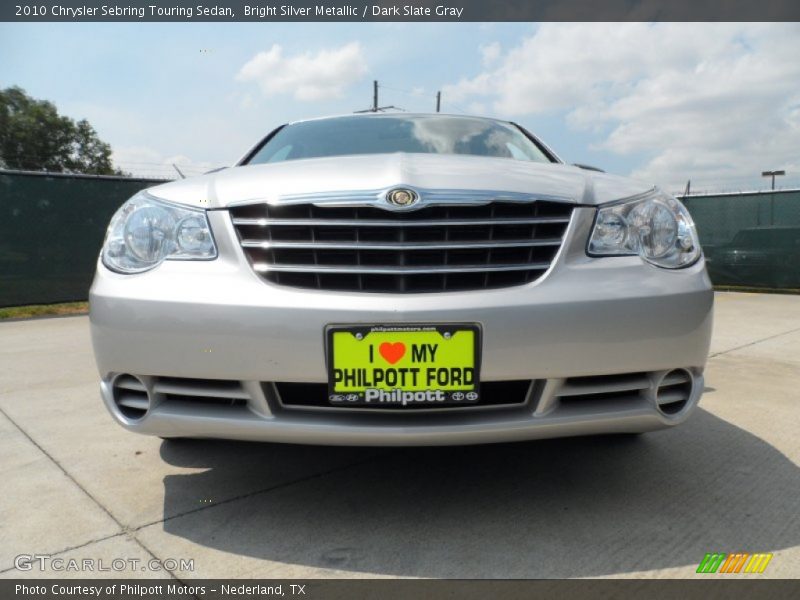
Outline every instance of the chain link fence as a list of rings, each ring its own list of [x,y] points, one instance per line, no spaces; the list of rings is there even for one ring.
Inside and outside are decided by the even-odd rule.
[[[791,289],[800,289],[800,190],[781,190],[777,191],[705,195],[691,195],[682,199],[696,222],[701,244],[705,254],[710,277],[715,285]]]
[[[0,170],[0,307],[86,300],[107,224],[118,207],[139,190],[163,182],[159,179],[53,174]],[[800,190],[688,196],[682,199],[695,219],[708,264],[709,273],[714,284],[766,288],[800,289]]]
[[[86,300],[97,259],[110,218],[120,205],[139,190],[161,182],[156,180],[100,176],[48,174],[0,170],[0,307]]]

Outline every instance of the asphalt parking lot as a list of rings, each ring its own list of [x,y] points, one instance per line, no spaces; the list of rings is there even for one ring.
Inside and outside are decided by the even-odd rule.
[[[167,442],[126,432],[114,423],[100,402],[86,316],[0,323],[0,577],[92,577],[92,572],[16,570],[13,559],[22,553],[101,561],[107,566],[115,559],[194,559],[194,570],[171,572],[179,578],[232,577],[286,578],[355,577],[533,578],[550,577],[690,577],[706,552],[774,552],[774,557],[762,577],[800,578],[800,296],[721,293],[717,295],[714,339],[706,379],[707,391],[695,416],[682,427],[633,438],[594,437],[487,446],[396,449],[321,447],[205,441]],[[126,571],[94,572],[94,576],[162,577],[170,573]]]

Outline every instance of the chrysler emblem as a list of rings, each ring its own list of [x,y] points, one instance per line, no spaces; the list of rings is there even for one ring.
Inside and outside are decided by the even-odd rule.
[[[396,188],[386,193],[386,200],[391,204],[398,207],[407,207],[417,202],[418,198],[418,194],[413,190],[402,188]]]

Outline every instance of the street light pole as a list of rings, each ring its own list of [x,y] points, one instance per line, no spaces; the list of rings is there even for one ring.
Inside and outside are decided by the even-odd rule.
[[[775,176],[785,176],[785,170],[773,170],[771,171],[762,171],[762,177],[771,177],[771,188],[774,192],[775,188]]]
[[[785,176],[785,170],[773,170],[771,171],[762,171],[762,177],[771,177],[771,189],[774,193],[775,187],[775,176]],[[770,198],[770,224],[774,226],[774,194],[773,192]]]

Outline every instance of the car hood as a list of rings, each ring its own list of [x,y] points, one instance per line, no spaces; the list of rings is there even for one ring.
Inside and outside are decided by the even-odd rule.
[[[614,201],[646,192],[653,187],[643,182],[560,164],[534,163],[509,159],[456,155],[416,154],[396,154],[329,157],[288,161],[270,164],[235,167],[197,177],[159,185],[147,190],[154,196],[173,202],[211,209],[255,201],[277,203],[293,201],[287,197],[310,194],[383,190],[395,187],[409,186],[419,190],[474,190],[529,194],[533,198],[594,205]]]

